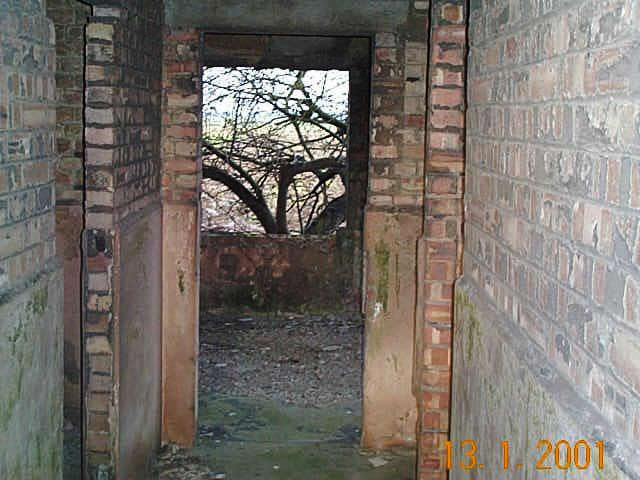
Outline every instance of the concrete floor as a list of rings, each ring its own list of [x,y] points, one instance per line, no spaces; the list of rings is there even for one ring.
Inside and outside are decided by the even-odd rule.
[[[187,450],[173,447],[162,448],[155,472],[143,480],[215,480],[413,480],[415,476],[415,452],[402,450],[380,453],[364,452],[359,449],[361,417],[361,325],[358,320],[347,316],[316,316],[202,315],[200,341],[199,429],[195,448]],[[80,480],[80,439],[78,429],[66,429],[65,434],[65,480]]]
[[[274,480],[414,480],[415,455],[411,452],[400,451],[377,454],[361,452],[358,446],[359,438],[360,411],[358,403],[344,403],[322,408],[306,408],[287,405],[271,400],[218,396],[214,394],[201,395],[199,417],[199,438],[194,449],[188,452],[188,461],[208,467],[210,476],[191,476],[185,471],[176,470],[169,461],[161,468],[160,479],[180,480],[190,478],[221,478],[235,480],[259,479]]]

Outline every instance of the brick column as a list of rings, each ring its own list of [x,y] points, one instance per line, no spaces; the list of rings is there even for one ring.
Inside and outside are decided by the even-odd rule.
[[[47,14],[54,22],[56,42],[56,146],[59,157],[56,167],[56,234],[57,250],[64,262],[64,337],[65,417],[80,425],[81,419],[81,357],[82,353],[81,330],[81,238],[84,225],[83,200],[84,192],[83,140],[84,40],[83,30],[92,8],[78,1],[47,0]]]
[[[363,397],[363,445],[368,448],[387,448],[394,445],[414,446],[416,442],[416,423],[418,419],[418,404],[413,386],[415,340],[416,244],[421,234],[423,219],[423,172],[424,160],[427,46],[428,2],[411,2],[409,25],[394,32],[376,33],[372,81],[371,142],[369,173],[369,185],[364,226],[365,272],[365,351]]]
[[[114,66],[119,60],[119,49],[117,38],[119,31],[117,20],[121,10],[105,12],[98,8],[94,14],[101,16],[91,18],[86,30],[86,103],[87,121],[85,125],[85,155],[86,203],[84,245],[85,258],[84,341],[85,363],[85,416],[84,421],[85,475],[97,475],[98,471],[111,472],[115,470],[115,454],[117,442],[117,399],[114,394],[117,371],[114,353],[117,349],[118,327],[113,308],[115,219],[113,210],[114,200],[114,170],[119,151],[113,112],[121,105],[117,88],[120,79]]]
[[[131,4],[125,8],[95,7],[86,29],[87,53],[86,59],[85,158],[86,196],[84,245],[85,261],[84,283],[85,416],[85,474],[90,478],[131,478],[133,470],[149,462],[160,437],[160,325],[159,290],[155,291],[147,284],[160,285],[158,259],[142,255],[150,250],[149,234],[160,224],[160,63],[152,56],[161,38],[162,11],[152,2]],[[144,273],[145,280],[131,288],[132,266]],[[144,413],[135,411],[143,398],[146,403]],[[139,425],[132,419],[145,418]],[[140,374],[145,376],[144,382],[137,381]],[[130,247],[134,236],[136,248]]]
[[[421,406],[419,456],[419,480],[445,479],[447,474],[443,462],[442,448],[449,434],[452,324],[453,314],[453,288],[455,280],[461,273],[464,166],[465,59],[466,47],[465,1],[435,1],[432,6],[431,50],[429,62],[429,90],[427,116],[427,144],[424,234],[419,243],[419,270],[418,318],[424,318],[422,346],[423,357],[417,359],[418,381],[422,389]]]
[[[195,439],[197,414],[197,365],[198,351],[200,206],[199,201],[201,178],[200,140],[201,130],[201,95],[200,35],[197,31],[180,31],[167,32],[164,47],[162,151],[163,247],[163,442],[173,442],[183,445],[191,445]]]

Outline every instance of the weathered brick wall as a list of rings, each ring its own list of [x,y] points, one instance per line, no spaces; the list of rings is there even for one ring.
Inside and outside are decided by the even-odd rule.
[[[200,262],[201,266],[200,303],[203,308],[218,308],[222,307],[241,310],[245,308],[268,311],[282,310],[287,311],[358,311],[360,307],[358,290],[353,285],[353,253],[346,231],[341,231],[336,235],[326,236],[298,237],[278,235],[202,234]]]
[[[62,479],[62,406],[63,396],[62,365],[63,359],[62,278],[59,264],[55,258],[54,176],[55,172],[55,56],[53,27],[45,15],[42,2],[1,2],[0,7],[0,379],[0,439],[0,478]]]
[[[516,3],[501,1],[471,1],[467,178],[464,279],[457,287],[456,347],[454,351],[453,440],[475,439],[488,467],[477,478],[502,478],[500,441],[510,440],[527,476],[538,478],[531,448],[540,439],[607,441],[607,473],[572,471],[567,478],[639,478],[640,412],[640,306],[638,294],[640,257],[639,204],[640,193],[638,72],[637,67],[640,19],[639,3],[627,0]],[[459,470],[453,478],[464,478]]]
[[[425,187],[425,212],[423,233],[418,250],[419,279],[417,309],[417,318],[424,321],[419,332],[419,355],[417,359],[415,381],[420,392],[421,404],[419,458],[418,467],[420,479],[446,478],[446,470],[442,460],[442,448],[449,431],[452,326],[454,281],[461,273],[463,239],[462,232],[462,200],[464,180],[464,150],[466,57],[466,1],[437,0],[431,4],[431,43],[429,63]]]
[[[368,448],[387,448],[393,445],[413,446],[417,443],[418,393],[413,383],[416,348],[415,336],[416,276],[417,267],[416,246],[422,231],[424,194],[425,124],[428,47],[428,26],[429,2],[411,2],[408,6],[407,24],[375,34],[372,74],[371,128],[367,200],[364,225],[365,279],[365,359],[363,383],[363,445]]]
[[[193,360],[197,357],[198,339],[199,291],[198,287],[199,269],[200,212],[199,201],[201,177],[200,141],[202,108],[201,67],[201,34],[195,30],[167,29],[164,40],[162,115],[162,178],[163,226],[163,338],[173,338],[172,342],[163,342],[163,382],[164,386],[163,440],[187,445],[194,441],[196,430],[197,366]]]
[[[85,50],[84,27],[91,12],[90,7],[77,0],[47,0],[47,15],[53,22],[55,29],[56,51],[56,144],[58,156],[55,177],[56,197],[56,232],[57,250],[64,262],[64,282],[65,286],[64,319],[65,408],[67,412],[67,417],[80,423],[81,393],[81,296],[81,238],[83,226],[83,201],[84,191],[83,138],[84,54]]]
[[[161,369],[159,349],[156,358],[150,353],[157,349],[157,342],[147,342],[147,337],[154,338],[161,322],[157,288],[161,265],[150,233],[159,229],[160,186],[161,87],[162,5],[158,0],[128,1],[121,6],[96,6],[87,28],[85,133],[86,151],[86,226],[85,241],[87,287],[85,338],[87,388],[85,392],[86,411],[86,469],[91,478],[106,474],[118,478],[129,475],[137,476],[148,466],[159,441],[160,407],[159,377],[152,375],[144,382],[132,383],[128,378],[143,369],[153,372]],[[137,408],[142,402],[148,406],[147,422],[134,437],[126,432],[135,424],[122,422],[130,408]],[[136,265],[146,273],[134,290],[128,281],[126,265]],[[120,383],[136,387],[122,392]],[[141,355],[135,362],[131,360],[133,350]],[[137,335],[132,336],[130,329],[135,321]],[[137,232],[132,248],[131,232]]]

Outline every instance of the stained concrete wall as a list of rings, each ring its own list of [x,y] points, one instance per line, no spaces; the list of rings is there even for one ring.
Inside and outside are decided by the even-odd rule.
[[[151,470],[154,455],[160,445],[161,393],[161,368],[162,329],[161,318],[162,272],[160,260],[162,256],[161,211],[159,204],[153,209],[141,212],[121,225],[120,254],[123,260],[120,272],[120,292],[119,309],[121,318],[120,331],[120,352],[119,366],[120,394],[119,405],[120,409],[119,456],[121,464],[120,476],[124,479],[133,478],[145,478]]]
[[[54,175],[56,158],[55,145],[55,55],[53,26],[46,16],[42,2],[1,2],[0,8],[0,385],[0,478],[19,478],[62,480],[62,441],[63,361],[62,272],[55,250]]]
[[[62,480],[62,428],[63,374],[62,273],[59,269],[53,272],[43,272],[36,278],[29,281],[28,287],[10,296],[0,296],[0,377],[2,381],[0,392],[0,435],[4,440],[0,446],[0,478],[7,479]]]
[[[640,4],[630,1],[514,2],[471,2],[467,134],[467,172],[464,279],[458,286],[454,358],[452,441],[474,438],[486,469],[477,473],[477,478],[549,477],[560,474],[568,478],[640,478],[640,306],[638,292],[640,277],[640,176],[638,123],[640,116],[637,61],[640,25]],[[554,466],[547,472],[535,471],[536,443],[542,438],[574,441],[579,438],[606,443],[605,472],[562,472]],[[500,441],[510,440],[514,454],[523,464],[521,473],[500,473]],[[453,478],[466,478],[458,468]]]
[[[345,231],[341,230],[336,235],[299,237],[281,235],[202,234],[200,261],[201,265],[200,298],[201,308],[253,309],[260,311],[360,311],[358,286],[353,284],[353,249]]]
[[[65,300],[64,304],[65,336],[64,350],[65,376],[65,407],[68,418],[80,425],[81,391],[81,361],[82,353],[81,330],[81,241],[83,225],[84,178],[83,143],[84,54],[85,50],[84,29],[91,11],[89,6],[77,0],[49,0],[46,4],[48,17],[54,22],[56,42],[56,144],[59,157],[56,166],[56,235],[58,251],[64,262]]]

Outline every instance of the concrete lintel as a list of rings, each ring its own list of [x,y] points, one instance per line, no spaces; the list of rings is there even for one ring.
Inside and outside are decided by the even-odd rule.
[[[246,66],[260,68],[334,69],[347,70],[354,68],[367,69],[370,63],[370,39],[365,37],[340,37],[277,35],[248,35],[205,34],[203,48],[203,65],[227,67]]]
[[[396,31],[398,26],[407,24],[411,2],[404,0],[366,0],[357,2],[340,0],[257,0],[238,2],[230,2],[226,0],[195,1],[189,0],[165,0],[165,15],[167,24],[173,27],[190,27],[220,33],[271,33],[309,35],[365,35],[382,31]]]

